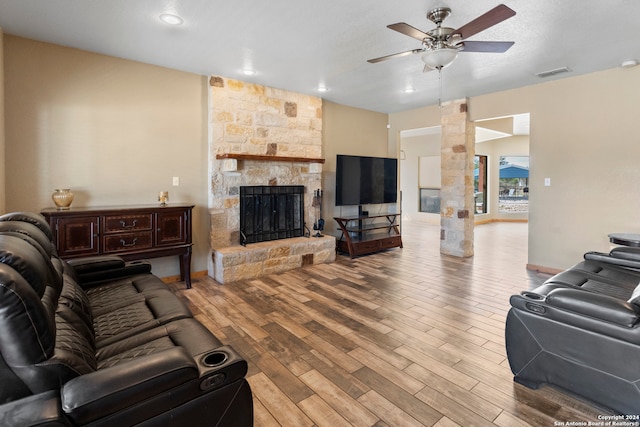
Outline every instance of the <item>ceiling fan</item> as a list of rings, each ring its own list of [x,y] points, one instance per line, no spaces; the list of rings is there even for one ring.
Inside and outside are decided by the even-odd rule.
[[[389,25],[387,27],[422,42],[422,47],[407,51],[368,60],[369,63],[375,63],[398,57],[414,54],[423,53],[422,59],[425,64],[424,71],[439,70],[451,64],[456,58],[459,52],[505,53],[515,42],[481,41],[464,41],[468,38],[515,15],[514,11],[502,3],[489,11],[457,29],[442,27],[442,23],[451,13],[451,8],[441,7],[429,11],[425,17],[436,24],[436,28],[425,32],[403,22]]]

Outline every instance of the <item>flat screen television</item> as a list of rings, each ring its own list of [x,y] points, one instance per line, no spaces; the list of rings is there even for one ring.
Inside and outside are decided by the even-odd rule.
[[[397,159],[346,155],[337,155],[335,203],[336,206],[393,203],[397,202]]]

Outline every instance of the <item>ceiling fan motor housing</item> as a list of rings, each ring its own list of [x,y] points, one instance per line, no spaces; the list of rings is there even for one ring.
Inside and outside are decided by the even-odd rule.
[[[451,9],[446,7],[440,7],[429,11],[426,15],[427,19],[433,22],[439,26],[451,13]]]
[[[446,27],[438,27],[426,33],[431,37],[424,38],[423,42],[425,47],[429,49],[448,48],[452,48],[462,40],[459,34],[454,34],[455,29]]]

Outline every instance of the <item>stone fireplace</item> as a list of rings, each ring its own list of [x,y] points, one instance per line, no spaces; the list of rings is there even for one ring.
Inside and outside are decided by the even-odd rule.
[[[317,220],[317,211],[313,205],[313,192],[322,188],[322,99],[315,97],[220,77],[214,75],[210,80],[209,113],[209,133],[211,233],[210,238],[212,253],[209,274],[221,283],[283,271],[313,263],[330,262],[335,259],[335,238],[331,236],[316,238],[299,237],[270,242],[252,243],[240,247],[240,188],[246,186],[303,186],[304,222],[309,229]]]

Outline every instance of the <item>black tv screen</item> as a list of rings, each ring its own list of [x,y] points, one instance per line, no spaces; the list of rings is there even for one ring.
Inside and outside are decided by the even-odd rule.
[[[391,203],[395,203],[397,199],[397,159],[359,156],[337,155],[336,176],[336,206]]]

